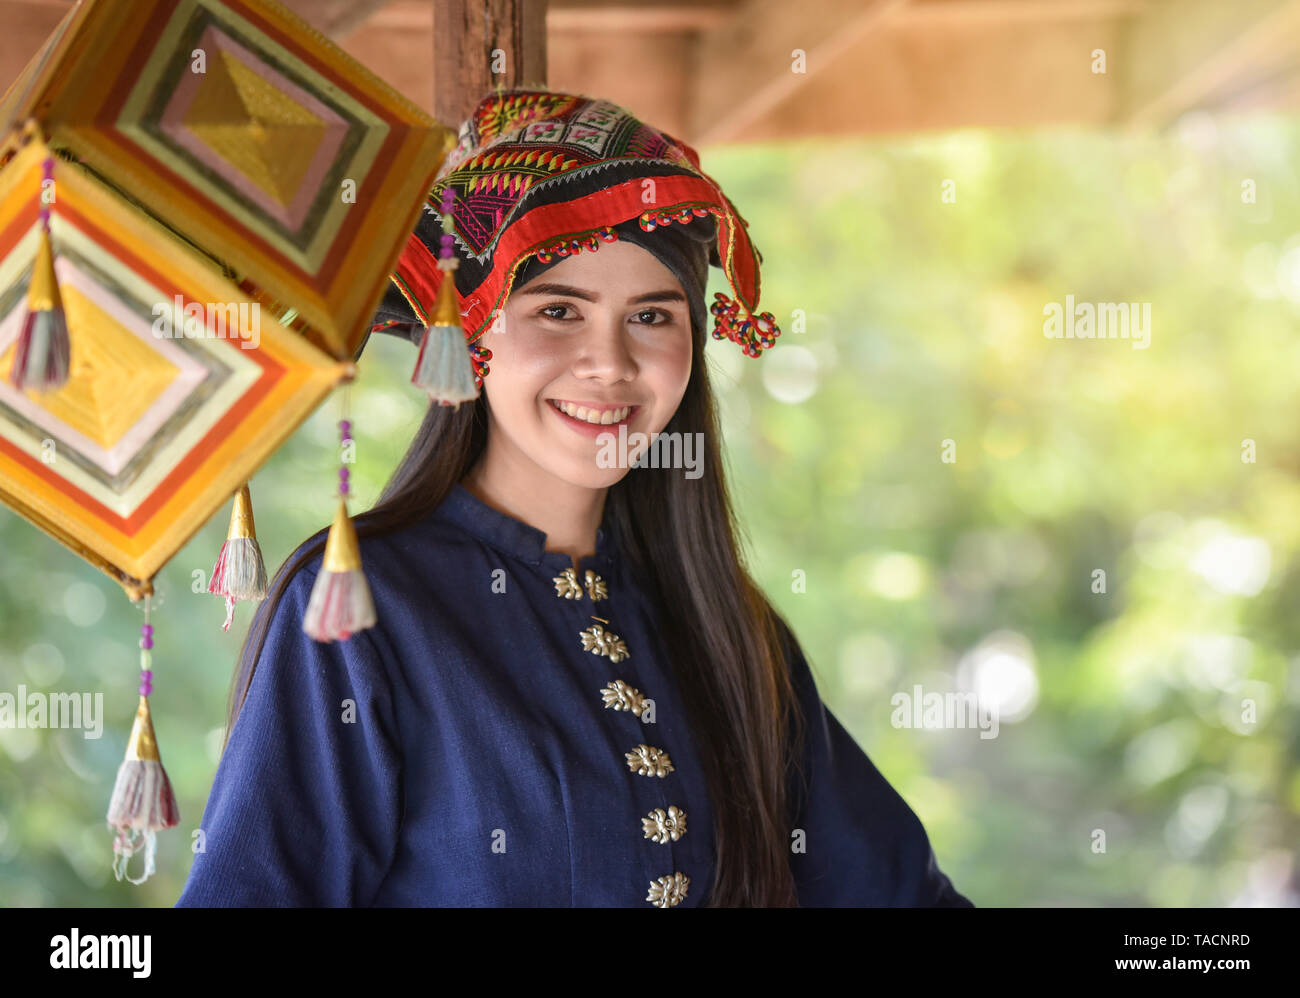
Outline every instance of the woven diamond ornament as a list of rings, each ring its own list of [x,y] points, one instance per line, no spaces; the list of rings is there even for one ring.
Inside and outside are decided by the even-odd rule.
[[[85,0],[72,8],[0,103],[0,500],[122,584],[132,599],[144,601],[138,710],[108,806],[116,876],[139,884],[155,870],[155,833],[180,822],[148,707],[153,685],[151,602],[155,573],[232,498],[230,535],[216,560],[209,592],[226,599],[228,628],[236,601],[264,596],[265,570],[255,536],[248,480],[336,386],[349,381],[375,311],[453,136],[286,9],[268,0]],[[328,599],[314,599],[303,629],[319,640],[341,640],[376,622],[349,516],[346,467],[323,580],[333,583]],[[143,852],[143,874],[132,878],[126,866]]]
[[[247,292],[280,315],[293,309],[296,329],[336,359],[354,358],[444,154],[456,137],[296,16],[272,0],[87,0],[72,9],[0,104],[0,125],[19,128],[29,117],[39,120],[55,147],[70,149],[89,170],[235,274]]]
[[[0,172],[0,499],[123,584],[133,596],[196,533],[351,370],[350,362],[334,361],[302,337],[262,316],[260,307],[207,260],[72,165],[60,161],[39,138],[31,138]],[[68,383],[54,392],[20,391],[9,382],[16,340],[26,311],[26,291],[38,256],[44,165],[52,158],[55,198],[48,206],[57,280],[72,344]]]

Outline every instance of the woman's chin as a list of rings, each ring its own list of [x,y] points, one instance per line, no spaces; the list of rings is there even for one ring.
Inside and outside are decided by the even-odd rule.
[[[624,478],[630,469],[626,467],[602,467],[595,453],[585,456],[576,456],[555,469],[556,476],[576,486],[596,490],[611,487]]]

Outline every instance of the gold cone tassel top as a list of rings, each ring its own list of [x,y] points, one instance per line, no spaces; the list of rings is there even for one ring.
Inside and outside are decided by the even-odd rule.
[[[141,695],[136,715],[128,742],[125,759],[135,760],[159,762],[160,758],[158,750],[147,698]]]
[[[235,494],[228,534],[228,539],[245,538],[256,539],[255,528],[249,486],[245,482]]]
[[[444,326],[464,330],[455,280],[455,273],[458,262],[454,256],[439,262],[439,268],[442,272],[442,277],[431,317],[431,326]],[[450,265],[444,266],[444,261]]]
[[[28,290],[28,308],[33,311],[49,311],[62,308],[62,304],[55,273],[52,248],[48,231],[42,228],[40,235],[39,246]]]
[[[361,569],[361,560],[357,535],[347,511],[346,499],[340,497],[339,505],[328,535],[324,553],[322,571],[339,573]]]

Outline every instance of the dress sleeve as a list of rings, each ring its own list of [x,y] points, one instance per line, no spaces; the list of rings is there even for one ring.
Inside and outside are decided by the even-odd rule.
[[[395,856],[402,811],[401,762],[389,673],[369,631],[362,631],[343,642],[318,643],[303,632],[300,624],[316,573],[305,566],[290,582],[276,608],[246,698],[227,741],[203,816],[203,851],[196,853],[177,907],[282,906],[342,907],[367,905],[375,895]]]
[[[974,907],[940,870],[925,831],[919,819],[820,698],[811,670],[797,640],[783,619],[779,626],[785,639],[792,678],[804,716],[804,759],[802,771],[792,770],[791,810],[796,832],[802,830],[802,841],[792,836],[791,866],[801,907],[869,906],[874,907]]]

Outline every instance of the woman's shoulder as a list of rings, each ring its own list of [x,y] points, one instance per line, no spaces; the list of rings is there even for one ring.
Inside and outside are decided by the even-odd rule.
[[[377,606],[408,596],[413,591],[427,591],[456,572],[472,549],[472,540],[457,526],[431,510],[406,522],[387,526],[383,519],[369,517],[365,514],[353,517],[363,572]],[[315,547],[313,553],[298,564],[285,590],[308,595],[322,567],[328,528],[323,528],[302,542],[286,560],[286,565],[300,559],[303,550]]]
[[[302,629],[323,565],[326,528],[310,536],[289,555],[271,588],[283,587],[276,605],[269,608],[268,631],[273,648],[284,654],[292,647],[294,658],[311,659],[341,655],[355,659],[359,665],[371,660],[395,677],[417,666],[424,649],[447,635],[463,633],[467,604],[476,592],[487,592],[487,587],[474,584],[473,575],[491,570],[474,538],[432,512],[386,530],[380,520],[367,524],[364,514],[354,519],[363,576],[374,608],[374,623],[340,642],[319,644]]]

